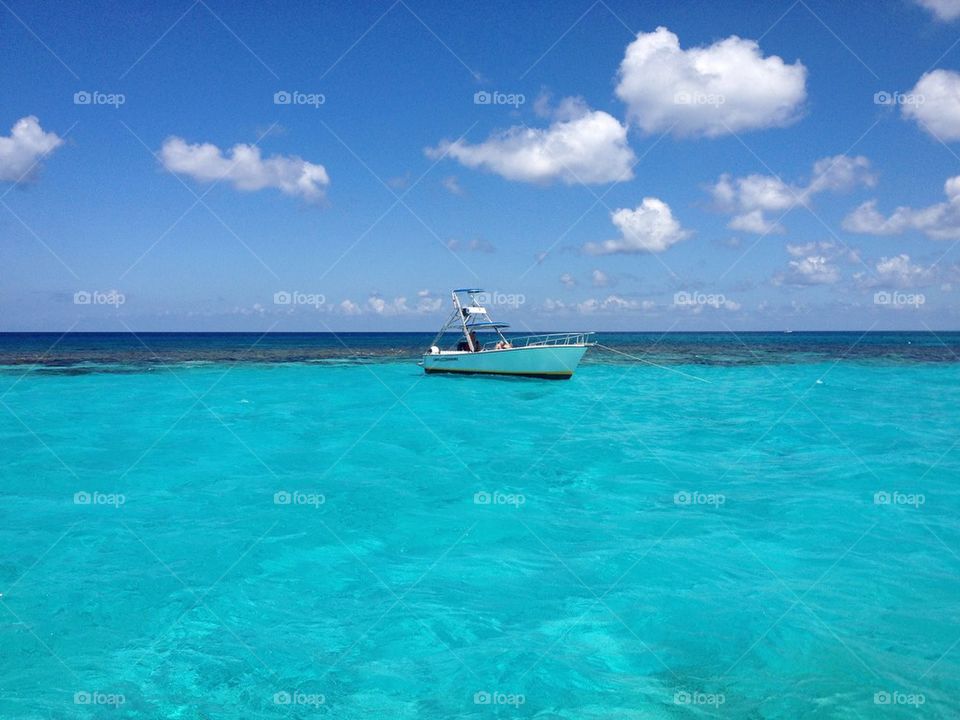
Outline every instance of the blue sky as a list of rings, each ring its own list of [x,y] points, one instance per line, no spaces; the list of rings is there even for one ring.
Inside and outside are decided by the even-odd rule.
[[[452,4],[443,2],[299,3],[52,3],[5,0],[0,9],[2,42],[0,128],[0,330],[430,330],[444,320],[452,287],[484,286],[494,316],[534,329],[958,329],[960,253],[960,162],[960,1],[881,0],[870,4],[822,2],[589,2]]]

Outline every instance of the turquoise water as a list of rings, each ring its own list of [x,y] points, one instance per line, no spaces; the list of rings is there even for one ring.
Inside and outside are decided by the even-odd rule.
[[[0,643],[0,717],[5,718],[738,718],[957,717],[960,713],[960,435],[960,364],[952,354],[957,338],[851,336],[672,338],[653,348],[650,338],[600,338],[668,367],[606,361],[598,349],[569,382],[424,376],[414,362],[393,356],[415,340],[368,341],[363,361],[229,362],[170,341],[179,362],[131,361],[132,342],[90,365],[70,352],[99,341],[71,338],[37,367],[36,338],[3,339],[8,365],[0,373]]]

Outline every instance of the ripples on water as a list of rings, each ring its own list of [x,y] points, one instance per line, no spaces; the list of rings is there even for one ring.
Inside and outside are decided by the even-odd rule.
[[[34,366],[41,372],[74,375],[102,372],[122,374],[173,364],[185,366],[218,363],[308,363],[331,364],[416,360],[433,338],[433,333],[274,333],[266,335],[249,333],[79,333],[63,335],[55,333],[0,333],[0,371],[22,372],[22,365]],[[656,363],[671,365],[704,365],[725,366],[818,362],[829,360],[950,363],[960,361],[960,333],[900,332],[754,333],[597,333],[597,342]],[[620,364],[634,361],[597,347],[585,356],[584,363]]]
[[[960,718],[960,491],[960,367],[957,334],[603,334],[599,342],[682,370],[632,367],[633,360],[597,349],[572,383],[460,378],[427,380],[415,363],[428,335],[223,335],[142,335],[0,336],[0,458],[0,618],[0,718],[214,719],[523,718],[577,720],[716,717],[774,720]],[[79,707],[75,692],[123,693],[123,707]],[[924,706],[877,706],[878,693],[923,694]],[[476,704],[477,692],[523,694],[520,707]],[[323,694],[322,707],[276,703],[277,692]],[[722,694],[721,706],[679,704],[678,693]],[[278,491],[324,495],[323,504],[277,502]],[[78,492],[122,497],[123,504],[77,501]],[[494,493],[515,502],[477,501]]]

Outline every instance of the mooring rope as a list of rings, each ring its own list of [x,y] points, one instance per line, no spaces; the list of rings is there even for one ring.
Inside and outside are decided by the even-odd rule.
[[[595,345],[611,352],[616,353],[643,363],[699,381],[705,383],[710,384],[711,381],[695,376],[673,368],[655,363],[638,356],[632,355],[605,345],[598,343]]]

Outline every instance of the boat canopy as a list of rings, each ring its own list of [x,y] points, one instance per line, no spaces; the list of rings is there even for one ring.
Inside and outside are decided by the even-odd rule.
[[[487,330],[494,331],[502,342],[507,342],[501,330],[509,327],[508,323],[496,322],[491,319],[486,308],[476,304],[473,296],[486,291],[474,288],[463,288],[452,291],[453,310],[452,314],[436,336],[431,346],[436,346],[447,331],[456,329],[461,335],[463,339],[458,344],[458,351],[464,346],[471,351],[477,351],[481,349],[479,341],[472,337],[473,331],[480,331]],[[462,301],[460,297],[461,292],[470,296],[469,301]]]
[[[500,329],[511,327],[508,323],[491,321],[484,321],[482,322],[477,322],[468,324],[467,327],[471,329],[477,328]]]

